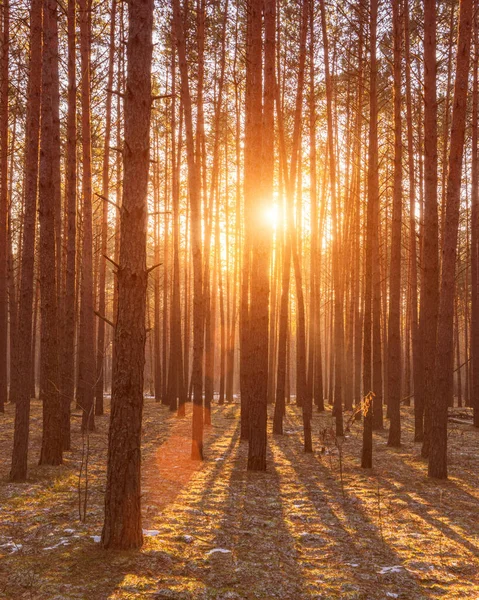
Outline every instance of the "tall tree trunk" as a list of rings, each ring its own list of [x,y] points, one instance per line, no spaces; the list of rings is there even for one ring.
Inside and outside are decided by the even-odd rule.
[[[343,348],[344,344],[343,333],[343,290],[341,274],[339,207],[336,178],[337,174],[336,159],[336,151],[334,139],[333,114],[333,92],[330,71],[329,51],[326,15],[324,0],[320,0],[326,86],[327,119],[329,170],[329,174],[331,197],[331,207],[333,238],[332,257],[333,282],[334,292],[334,394],[333,408],[336,424],[336,436],[343,436],[343,414],[342,410],[343,380]]]
[[[99,276],[99,289],[98,312],[101,316],[106,317],[106,261],[108,234],[108,212],[110,156],[111,124],[112,93],[115,50],[116,0],[112,0],[110,17],[111,21],[110,26],[109,55],[105,115],[105,128],[102,171],[102,189],[101,250]],[[104,411],[103,403],[105,359],[105,322],[103,318],[98,318],[97,337],[96,375],[95,386],[95,415],[102,415]]]
[[[366,397],[363,401],[363,411],[364,419],[362,457],[361,464],[362,468],[372,468],[372,448],[373,410],[371,392],[376,392],[373,388],[373,375],[372,371],[373,351],[372,345],[374,312],[376,308],[373,304],[374,270],[374,261],[378,261],[377,250],[379,195],[378,158],[378,111],[377,88],[377,64],[376,53],[377,31],[378,0],[370,0],[370,88],[368,166],[367,228],[366,234],[365,281],[364,331],[363,338],[363,393]]]
[[[4,412],[4,406],[7,401],[7,356],[8,322],[7,270],[8,256],[7,247],[8,233],[8,172],[9,138],[8,122],[9,116],[9,56],[10,34],[10,9],[9,0],[4,0],[1,13],[2,23],[1,55],[0,62],[1,79],[0,88],[0,225],[0,412]]]
[[[25,167],[25,199],[24,204],[19,313],[19,346],[24,350],[18,354],[18,388],[12,391],[12,399],[15,403],[15,422],[12,461],[10,476],[10,481],[25,481],[27,474],[28,442],[29,438],[30,400],[31,389],[28,383],[32,368],[32,330],[33,312],[36,217],[38,182],[39,139],[40,125],[41,81],[42,57],[42,0],[33,0],[30,15],[30,54],[26,130]]]
[[[56,41],[57,37],[57,8],[55,0],[43,0],[43,17],[44,21],[43,36],[41,124],[39,179],[39,204],[40,250],[39,254],[41,307],[41,361],[43,365],[42,397],[43,401],[43,432],[40,459],[40,464],[57,465],[62,464],[62,434],[61,423],[62,408],[59,375],[59,349],[57,275],[56,261],[55,218],[55,200],[58,192],[55,188],[56,183],[54,159],[58,155],[54,149],[55,142],[54,125],[54,97],[59,92],[55,88],[55,73],[58,56]]]
[[[77,148],[76,97],[77,93],[76,74],[76,0],[68,0],[68,101],[65,179],[65,203],[66,221],[64,234],[65,246],[65,255],[64,259],[65,271],[64,305],[63,317],[64,335],[62,341],[61,376],[62,394],[62,420],[63,446],[64,450],[69,450],[71,445],[70,426],[70,408],[74,398],[75,382],[75,374],[76,288],[76,245],[77,241],[76,228],[77,200]]]
[[[435,402],[431,406],[430,446],[428,472],[429,477],[447,478],[447,414],[449,401],[453,391],[453,353],[454,305],[457,247],[461,190],[461,178],[465,136],[470,49],[471,41],[473,0],[460,0],[460,10],[455,82],[447,182],[446,209],[442,253],[442,262],[437,342],[437,365],[435,395]]]
[[[394,0],[392,0],[394,61],[394,170],[393,193],[393,206],[391,240],[390,278],[389,301],[388,345],[388,409],[390,417],[390,427],[388,441],[388,446],[400,447],[401,439],[401,425],[400,414],[401,392],[401,327],[400,322],[401,300],[401,247],[402,209],[402,125],[401,112],[402,108],[401,95],[401,58],[402,36],[402,7]]]
[[[82,410],[82,431],[94,430],[95,355],[94,350],[94,311],[93,288],[93,247],[92,182],[91,113],[90,103],[91,67],[90,55],[91,49],[91,0],[79,0],[80,16],[81,93],[82,121],[82,238],[80,296],[80,317],[79,328],[77,401]]]
[[[272,230],[265,216],[272,203],[272,198],[263,198],[260,191],[263,179],[262,162],[257,157],[266,157],[263,153],[263,131],[264,127],[262,99],[263,89],[262,62],[262,0],[248,0],[247,6],[248,10],[246,61],[245,141],[245,160],[244,189],[246,218],[245,223],[251,243],[250,300],[249,308],[248,349],[250,353],[249,374],[251,380],[248,412],[249,416],[249,427],[248,470],[262,471],[266,469],[267,421],[269,296],[269,268]],[[271,104],[268,99],[269,111],[267,117],[271,118]],[[273,150],[270,144],[269,151]]]
[[[146,266],[146,245],[147,201],[150,149],[151,87],[153,0],[129,0],[129,27],[127,49],[127,80],[124,109],[125,137],[123,160],[124,168],[119,267],[117,275],[118,293],[118,310],[115,329],[115,353],[114,357],[105,505],[105,518],[102,535],[102,547],[121,549],[139,548],[142,544],[141,509],[141,433],[143,402],[143,378],[146,331],[145,319],[148,272]]]
[[[188,70],[186,54],[186,46],[183,17],[179,0],[173,0],[173,22],[178,52],[181,83],[181,97],[184,110],[188,171],[188,183],[190,206],[190,222],[191,242],[193,258],[193,360],[192,370],[193,404],[192,458],[196,460],[203,460],[203,365],[204,341],[203,288],[203,269],[201,223],[201,207],[199,189],[199,174],[198,161],[195,157],[195,148],[191,97],[188,78]]]
[[[410,266],[409,277],[411,333],[413,381],[415,428],[415,441],[422,441],[423,432],[424,394],[422,375],[423,375],[422,362],[423,358],[420,348],[418,317],[417,252],[416,229],[416,195],[414,149],[412,104],[411,73],[409,11],[409,0],[405,0],[404,9],[404,27],[406,82],[406,109],[407,131],[408,172],[409,188],[409,254]]]
[[[479,83],[478,79],[479,55],[479,29],[478,16],[476,11],[474,23],[473,84],[472,109],[472,149],[471,213],[471,286],[472,290],[471,297],[471,345],[472,367],[472,398],[474,427],[479,427],[479,150],[478,146],[479,140]]]
[[[420,331],[423,362],[424,401],[425,405],[424,418],[424,438],[421,455],[427,456],[429,452],[430,430],[430,413],[434,398],[434,384],[438,307],[438,288],[439,266],[438,253],[437,164],[437,109],[436,86],[437,59],[436,54],[436,0],[424,0],[424,194],[424,228],[423,235]]]

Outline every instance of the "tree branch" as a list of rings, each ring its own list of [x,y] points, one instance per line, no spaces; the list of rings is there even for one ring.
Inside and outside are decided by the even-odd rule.
[[[99,313],[98,311],[94,310],[94,314],[111,326],[113,328],[115,328],[115,324],[107,318]]]

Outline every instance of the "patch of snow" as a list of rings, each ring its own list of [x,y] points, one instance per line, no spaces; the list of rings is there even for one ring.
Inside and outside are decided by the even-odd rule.
[[[182,536],[182,540],[187,543],[191,543],[195,540],[194,539],[191,535],[188,535],[186,534]]]
[[[153,537],[159,536],[160,532],[159,530],[143,530],[143,534],[146,536]]]
[[[399,594],[398,594],[391,592],[387,592],[386,595],[388,597],[395,598],[399,598]]]
[[[53,545],[49,547],[45,547],[44,550],[52,550],[57,548],[61,546],[65,546],[70,544],[70,542],[66,539],[62,538],[58,543]]]
[[[231,550],[222,548],[214,548],[206,553],[206,555],[211,555],[215,553],[222,553],[224,554],[231,553]]]
[[[348,566],[352,566],[350,567],[356,568],[360,566],[359,563],[344,563]]]
[[[395,566],[390,566],[384,567],[377,573],[382,574],[397,573],[403,571],[404,567],[401,565],[397,565]]]
[[[23,544],[18,544],[14,542],[7,542],[7,543],[0,545],[0,548],[4,548],[11,551],[10,552],[11,554],[15,553],[19,551],[23,548]]]
[[[93,535],[95,536],[91,536],[91,537],[95,543],[100,543],[101,539],[101,536]]]

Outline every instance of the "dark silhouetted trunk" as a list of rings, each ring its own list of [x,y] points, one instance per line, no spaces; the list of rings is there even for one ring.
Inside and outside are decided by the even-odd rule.
[[[106,548],[127,549],[140,547],[143,541],[141,522],[141,433],[143,402],[143,378],[146,331],[145,320],[148,271],[146,265],[147,200],[150,150],[151,85],[153,10],[153,0],[131,0],[128,7],[129,23],[127,50],[127,80],[124,109],[125,139],[123,158],[123,200],[120,217],[121,221],[119,268],[117,273],[118,303],[115,331],[115,351],[113,365],[111,411],[105,503],[105,518],[102,535],[102,545]]]

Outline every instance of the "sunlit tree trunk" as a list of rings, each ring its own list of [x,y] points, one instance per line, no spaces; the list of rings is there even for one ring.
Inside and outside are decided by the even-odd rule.
[[[263,156],[263,132],[264,128],[262,99],[263,89],[262,60],[262,0],[247,0],[248,13],[246,59],[245,137],[245,156],[244,188],[246,217],[245,225],[249,230],[251,245],[249,322],[248,333],[249,338],[247,347],[250,353],[249,372],[251,380],[248,413],[249,430],[248,435],[248,470],[262,471],[266,470],[266,444],[268,373],[269,279],[269,271],[271,244],[271,224],[267,221],[265,214],[272,203],[272,198],[263,198],[261,194],[262,170],[262,162],[257,158]]]

